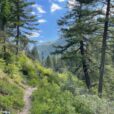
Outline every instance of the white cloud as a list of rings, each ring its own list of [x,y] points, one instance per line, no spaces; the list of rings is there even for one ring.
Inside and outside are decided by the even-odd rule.
[[[29,38],[36,38],[40,36],[40,32],[37,32],[33,31],[33,33],[32,31],[30,35],[25,35]]]
[[[102,8],[102,11],[105,15],[107,7],[105,4]]]
[[[74,0],[68,0],[68,5],[69,9],[73,9],[75,7],[80,5],[78,1]]]
[[[36,32],[32,32],[31,37],[35,37],[33,38],[38,37],[40,36],[40,33]]]
[[[37,14],[33,11],[30,13],[33,15]]]
[[[42,40],[38,40],[38,43],[44,43],[44,41]]]
[[[38,23],[45,23],[48,22],[44,19],[40,19],[39,18]]]
[[[46,11],[40,6],[38,8],[37,6],[37,10],[40,12],[38,13],[46,13]]]
[[[31,15],[35,16],[34,15],[39,17],[40,19],[42,16],[42,14],[40,13],[38,13],[34,11],[33,12],[32,10]]]
[[[46,12],[41,5],[34,4],[36,5],[32,5],[32,7],[36,8],[38,12],[42,14],[45,13],[46,13]]]
[[[67,0],[49,0],[49,2],[65,2]]]
[[[56,3],[52,3],[51,10],[51,12],[55,12],[55,11],[63,9],[57,4]]]
[[[60,2],[64,2],[66,0],[57,0]]]

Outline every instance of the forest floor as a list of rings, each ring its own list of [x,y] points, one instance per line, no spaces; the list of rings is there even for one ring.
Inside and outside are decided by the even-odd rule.
[[[24,92],[24,100],[25,104],[23,109],[22,112],[18,113],[21,114],[30,114],[31,104],[31,97],[33,93],[37,88],[27,87],[26,88]]]

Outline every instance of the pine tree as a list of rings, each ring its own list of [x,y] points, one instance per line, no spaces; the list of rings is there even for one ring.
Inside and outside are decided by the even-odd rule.
[[[45,58],[43,50],[41,53],[41,62],[44,67],[45,65]]]
[[[107,43],[108,34],[109,24],[110,8],[111,4],[111,0],[108,0],[106,1],[107,3],[106,13],[104,25],[104,30],[102,43],[101,56],[100,70],[99,84],[98,91],[100,98],[102,96],[103,82],[104,71],[105,65],[106,49]]]
[[[37,47],[38,46],[34,46],[31,51],[31,54],[32,58],[36,59],[34,60],[39,60],[40,62],[39,53]]]
[[[88,0],[88,1],[77,0],[75,5],[73,4],[71,11],[69,11],[67,15],[62,18],[58,23],[60,25],[63,35],[62,33],[62,37],[64,37],[66,39],[67,45],[63,46],[58,46],[58,50],[55,52],[63,52],[64,56],[64,60],[66,57],[67,59],[76,58],[75,61],[76,59],[75,63],[78,64],[75,66],[82,66],[84,77],[84,78],[86,82],[87,88],[90,89],[91,87],[91,82],[89,72],[89,61],[90,57],[88,57],[88,46],[92,38],[91,39],[91,35],[93,38],[93,35],[92,35],[98,28],[94,21],[94,17],[97,15],[95,14],[100,12],[94,10],[90,10],[89,6],[91,5],[94,0],[92,1]]]
[[[53,68],[53,64],[50,56],[48,56],[45,63],[46,67],[51,68]]]
[[[11,0],[0,0],[0,36],[2,40],[3,44],[3,58],[6,59],[6,50],[7,46],[6,48],[7,45],[6,41],[7,43],[8,33],[8,28],[9,24],[8,26],[9,23],[8,23],[11,17],[10,18],[11,8]]]
[[[33,40],[30,40],[30,35],[32,35],[32,31],[35,30],[39,30],[36,27],[36,25],[38,25],[36,16],[35,15],[31,15],[30,13],[32,10],[31,11],[31,6],[35,4],[33,2],[29,2],[25,0],[13,0],[14,7],[12,11],[12,24],[13,22],[12,27],[13,28],[12,31],[14,33],[16,33],[16,35],[14,35],[16,44],[16,54],[18,54],[20,45],[22,44],[26,44],[26,45],[30,42]]]

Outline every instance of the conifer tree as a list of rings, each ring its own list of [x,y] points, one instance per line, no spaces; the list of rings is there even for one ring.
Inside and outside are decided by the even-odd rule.
[[[11,13],[11,0],[0,0],[0,36],[2,40],[3,44],[3,58],[6,59],[5,53],[6,55],[6,48],[7,44],[6,41],[7,43],[7,39],[8,35],[7,37],[8,33],[8,29],[9,25],[8,24],[10,23],[8,23],[11,17],[10,15]]]
[[[34,46],[31,51],[31,54],[35,60],[39,60],[40,61],[39,53],[37,47],[38,46]]]
[[[100,98],[102,96],[103,82],[104,71],[105,65],[106,49],[107,45],[108,32],[109,28],[109,20],[110,12],[111,0],[106,0],[107,6],[106,4],[107,8],[106,6],[106,12],[104,24],[104,30],[102,43],[101,56],[100,70],[99,84],[98,91]]]
[[[45,62],[46,67],[51,68],[53,68],[53,64],[50,56],[48,56],[46,60],[46,64]]]
[[[16,35],[14,35],[16,44],[16,54],[18,54],[19,48],[22,43],[22,42],[27,43],[29,43],[31,41],[33,40],[28,39],[31,37],[29,36],[33,34],[31,33],[35,30],[39,30],[36,27],[37,24],[38,26],[36,15],[31,15],[30,11],[31,12],[32,12],[32,8],[31,8],[34,4],[33,2],[29,2],[25,0],[13,0],[14,8],[13,6],[12,15],[12,24],[13,22],[12,27],[13,28],[12,31],[14,33],[16,33]]]
[[[90,59],[87,54],[88,54],[88,45],[90,42],[92,34],[98,29],[96,24],[94,22],[94,18],[98,12],[93,9],[94,10],[90,10],[90,5],[95,1],[93,0],[86,0],[88,1],[77,0],[76,3],[77,4],[71,4],[71,9],[66,16],[65,16],[57,23],[60,25],[63,35],[62,33],[62,37],[66,39],[67,45],[63,46],[58,46],[58,50],[55,52],[63,52],[64,58],[77,58],[77,62],[76,60],[75,63],[82,66],[84,77],[87,87],[89,90],[91,87],[91,82],[89,72],[89,59]]]

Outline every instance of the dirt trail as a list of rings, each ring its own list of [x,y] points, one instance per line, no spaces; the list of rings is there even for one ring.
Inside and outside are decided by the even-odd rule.
[[[29,112],[31,108],[31,98],[32,94],[36,89],[37,88],[28,87],[25,89],[24,98],[25,106],[24,107],[22,111],[23,112],[18,113],[21,114],[30,114],[30,112]]]

